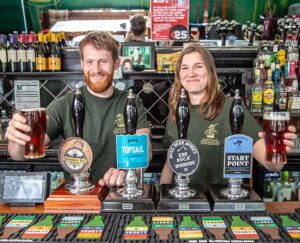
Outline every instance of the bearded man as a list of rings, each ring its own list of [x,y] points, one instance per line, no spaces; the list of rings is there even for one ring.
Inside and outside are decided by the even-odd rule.
[[[90,169],[91,177],[94,183],[98,181],[101,186],[119,186],[123,184],[124,176],[124,171],[116,169],[116,134],[125,134],[125,129],[123,116],[123,112],[127,97],[127,92],[117,90],[112,85],[114,71],[119,67],[120,63],[118,56],[119,44],[108,32],[96,31],[90,33],[79,43],[79,47],[81,58],[81,66],[83,70],[84,78],[87,85],[82,88],[82,93],[85,100],[85,118],[83,128],[83,139],[90,145],[93,152],[93,158],[92,165]],[[69,93],[47,107],[47,112],[48,118],[45,145],[60,136],[65,139],[74,136],[74,126],[71,113],[71,104],[75,93]],[[24,133],[31,131],[30,128],[26,123],[26,119],[16,112],[9,124],[6,135],[9,142],[8,146],[8,150],[11,157],[16,160],[25,160],[24,155],[24,147],[27,141],[30,141],[30,137]],[[136,102],[139,116],[136,134],[150,134],[149,126],[141,100],[136,97]],[[151,159],[151,143],[149,143],[149,159]],[[119,123],[114,121],[118,119]]]

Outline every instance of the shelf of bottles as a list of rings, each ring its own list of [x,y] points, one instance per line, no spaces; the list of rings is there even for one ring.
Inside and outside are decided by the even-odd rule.
[[[27,33],[23,32],[19,33],[15,31],[7,35],[3,34],[0,34],[0,72],[23,72],[42,72],[46,71],[55,72],[61,70],[61,48],[67,46],[66,42],[64,32],[56,33],[52,32],[48,32],[47,34],[40,33],[36,34],[33,32]]]
[[[288,22],[286,27],[278,28],[278,33],[275,38],[273,45],[262,41],[257,56],[257,57],[254,61],[254,77],[252,89],[252,94],[251,111],[256,114],[266,111],[271,111],[275,110],[282,111],[288,110],[292,113],[300,113],[300,104],[299,81],[300,70],[299,65],[299,44],[300,40],[299,35],[299,19],[295,18]]]

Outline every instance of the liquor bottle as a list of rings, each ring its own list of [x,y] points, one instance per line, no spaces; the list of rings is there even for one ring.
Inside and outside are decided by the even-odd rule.
[[[281,194],[281,190],[280,192],[282,185],[281,178],[278,178],[274,180],[274,185],[273,189],[274,201],[277,201],[281,200],[282,202],[282,195],[279,195],[279,191]]]
[[[12,34],[8,34],[9,44],[8,48],[7,48],[8,66],[8,71],[11,72],[17,72],[17,54],[16,47],[14,41],[14,36]]]
[[[74,97],[72,103],[72,116],[74,124],[75,136],[83,139],[83,129],[85,114],[85,101],[81,91],[81,87],[80,84],[77,83],[76,85],[76,89]]]
[[[285,83],[284,77],[282,76],[281,75],[280,81],[280,85],[278,89],[277,102],[277,107],[279,111],[286,111],[287,107],[287,93]]]
[[[7,49],[5,45],[5,37],[2,33],[0,36],[0,72],[6,72],[7,70]]]
[[[28,34],[27,48],[26,51],[27,69],[27,71],[32,72],[34,72],[36,69],[36,51],[34,43],[34,36],[31,32],[30,34]]]
[[[252,104],[251,111],[254,112],[262,112],[262,107],[263,109],[262,102],[262,97],[263,89],[260,81],[259,70],[256,70],[256,73],[255,82],[252,88]]]
[[[290,92],[292,89],[294,80],[295,80],[299,81],[298,80],[295,69],[296,69],[296,62],[294,61],[290,61],[290,64],[289,73],[286,77],[286,83],[285,83],[287,88],[287,92]]]
[[[273,111],[274,107],[274,96],[275,98],[274,89],[274,85],[272,81],[271,75],[272,75],[270,68],[268,71],[268,77],[264,87],[263,96],[263,105],[264,111]]]
[[[273,80],[275,94],[279,93],[278,92],[279,87],[280,83],[280,77],[282,76],[282,72],[280,68],[280,63],[278,60],[275,64],[275,68],[272,72],[272,82]]]
[[[270,202],[274,201],[274,195],[273,191],[274,185],[274,183],[270,178],[264,182],[264,186],[263,201],[266,202]]]
[[[260,61],[259,65],[260,71],[260,79],[262,86],[264,86],[267,79],[267,70],[265,69],[265,65],[264,60],[260,60],[259,63]]]
[[[38,46],[36,54],[36,71],[42,72],[47,70],[47,52],[43,43],[43,35],[42,33],[38,33]]]
[[[56,42],[56,35],[55,33],[51,33],[50,38],[51,38],[51,42],[49,51],[48,60],[48,70],[53,71],[51,72],[60,71],[61,69],[61,61],[59,49]]]
[[[277,60],[280,64],[280,61],[278,59],[278,42],[279,44],[278,40],[275,39],[273,46],[273,50],[272,57],[271,65],[270,67],[272,71],[273,69],[274,71],[275,67]]]
[[[179,139],[187,139],[188,128],[190,120],[190,113],[189,106],[187,98],[185,89],[182,88],[178,103],[176,109],[176,120],[178,136]]]
[[[234,99],[231,105],[229,117],[230,119],[231,130],[232,134],[241,134],[244,120],[244,111],[242,102],[239,91],[240,90],[236,89]]]
[[[24,34],[19,34],[19,41],[17,51],[17,57],[18,71],[21,72],[25,72],[27,71],[26,54],[26,48],[24,42],[24,38],[25,38]]]
[[[288,181],[291,186],[291,200],[293,201],[297,200],[296,197],[297,197],[296,192],[296,182],[295,178],[292,174],[291,172],[288,180]]]
[[[285,47],[283,41],[284,40],[280,40],[279,42],[278,51],[277,55],[280,62],[280,67],[283,69],[285,67],[286,57],[286,52]]]
[[[137,107],[135,102],[135,98],[133,94],[133,90],[131,89],[129,89],[129,90],[126,103],[124,109],[124,120],[126,132],[126,134],[131,134],[131,135],[135,134],[137,126],[138,118],[138,112]]]
[[[272,53],[269,49],[268,46],[264,46],[263,49],[263,58],[265,62],[265,66],[266,68],[270,68],[271,66],[272,57]]]

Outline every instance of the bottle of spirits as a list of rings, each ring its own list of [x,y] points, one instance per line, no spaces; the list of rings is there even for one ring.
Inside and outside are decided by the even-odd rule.
[[[274,90],[276,95],[278,92],[279,87],[280,83],[280,77],[282,76],[282,72],[280,68],[280,63],[278,60],[275,65],[275,69],[272,72],[272,80],[274,84]]]
[[[280,62],[280,65],[281,69],[284,69],[286,60],[286,52],[285,47],[283,41],[284,40],[280,40],[279,42],[278,51],[277,55]]]
[[[252,88],[252,104],[251,111],[254,112],[262,112],[262,107],[263,109],[262,103],[262,99],[263,89],[260,80],[259,70],[257,70],[255,77],[255,82]]]
[[[285,83],[284,77],[282,76],[281,75],[280,81],[280,85],[278,89],[277,102],[277,106],[279,111],[286,111],[287,109],[287,93]]]
[[[273,191],[274,185],[274,180],[273,182],[270,178],[268,179],[264,182],[264,188],[263,201],[266,202],[270,202],[274,201],[274,195]]]
[[[264,86],[263,97],[263,105],[264,111],[273,111],[274,107],[274,98],[275,94],[274,93],[274,85],[271,77],[272,73],[270,69],[268,71],[268,77],[266,82]]]

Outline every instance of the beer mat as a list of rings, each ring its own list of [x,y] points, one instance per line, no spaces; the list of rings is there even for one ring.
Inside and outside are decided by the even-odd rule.
[[[115,230],[115,225],[118,221],[119,215],[117,214],[108,214],[103,213],[99,214],[34,214],[34,218],[32,222],[26,227],[19,230],[18,232],[12,233],[8,239],[0,239],[0,242],[4,242],[8,241],[11,243],[34,241],[35,242],[75,242],[73,241],[88,242],[94,241],[101,242],[113,242],[111,239]],[[63,218],[72,216],[79,219],[82,217],[83,219],[79,227],[68,234],[62,239],[57,240],[58,233],[57,231],[61,226]],[[99,217],[101,217],[102,221],[105,226],[102,232],[101,238],[80,238],[77,237],[81,231],[81,228],[85,230],[85,225],[90,224],[99,223]],[[5,229],[5,226],[13,219],[18,216],[32,216],[32,215],[1,214],[1,218],[4,215],[2,225],[0,225],[0,235],[2,235]],[[100,235],[97,233],[97,237]],[[63,221],[67,224],[67,222]]]
[[[146,240],[148,235],[148,227],[143,220],[142,216],[134,216],[133,220],[125,227],[124,232],[124,239],[127,240]]]
[[[51,230],[53,226],[53,220],[54,216],[52,215],[47,215],[45,218],[29,227],[26,231],[21,237],[23,239],[29,239],[36,240],[43,239]]]
[[[207,217],[202,217],[202,222],[204,227],[207,231],[211,233],[216,240],[225,240],[224,235],[225,232],[227,227],[222,217],[218,216],[209,216]]]
[[[253,226],[242,219],[240,218],[242,217],[238,216],[234,215],[236,216],[232,216],[232,221],[230,227],[230,228],[234,235],[236,239],[241,240],[254,240],[259,239],[259,237]]]
[[[192,216],[183,216],[182,222],[180,224],[178,228],[179,234],[179,238],[183,240],[194,240],[201,239],[203,238],[203,234],[201,229],[199,225],[190,217]]]
[[[270,216],[251,216],[250,219],[254,224],[256,228],[268,235],[273,239],[276,240],[282,239],[281,238],[279,235],[279,230],[278,226],[273,220]]]
[[[77,236],[78,239],[99,239],[103,236],[102,235],[104,229],[104,225],[102,217],[103,216],[97,215],[95,217],[86,224],[81,227],[80,231]]]
[[[153,217],[152,218],[152,228],[158,236],[159,240],[167,240],[169,235],[172,231],[174,227],[174,218],[170,216],[155,216]]]

